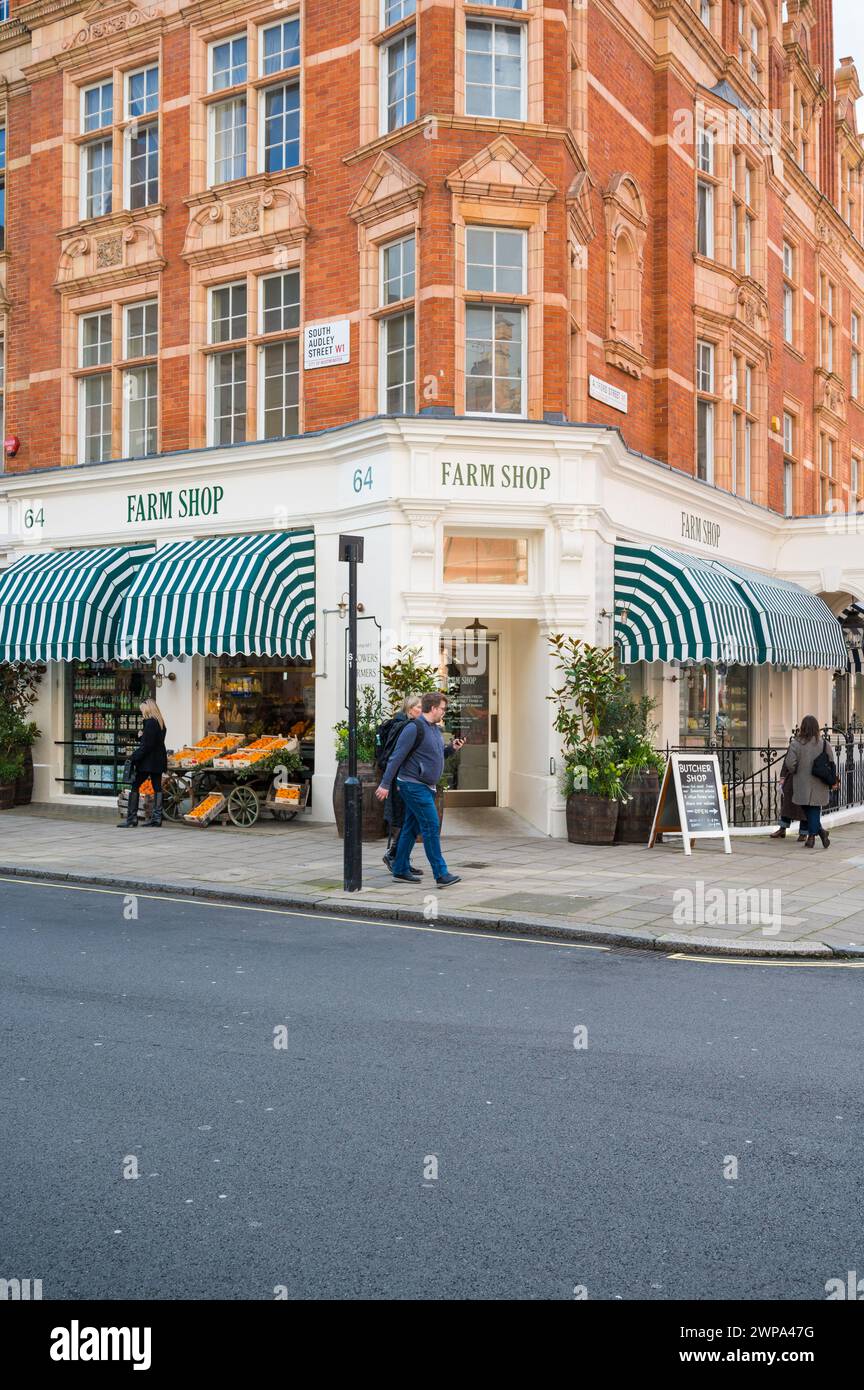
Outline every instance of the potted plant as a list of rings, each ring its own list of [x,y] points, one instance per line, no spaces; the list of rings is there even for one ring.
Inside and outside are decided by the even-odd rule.
[[[27,720],[26,716],[38,699],[38,687],[41,682],[44,668],[32,663],[24,663],[17,666],[6,665],[0,666],[0,704],[6,705],[19,720],[18,743],[23,756],[21,768],[15,780],[14,805],[28,805],[32,799],[34,774],[32,750],[33,745],[40,736],[40,732],[36,724]]]
[[[620,802],[615,835],[615,843],[645,844],[649,838],[659,791],[659,777],[664,765],[662,755],[655,750],[652,739],[656,727],[649,721],[656,704],[646,696],[636,700],[623,690],[611,697],[605,708],[600,727],[601,733],[612,741],[616,756],[622,767],[622,783],[628,798]]]
[[[622,694],[626,686],[626,678],[615,670],[614,649],[598,647],[575,638],[553,633],[548,642],[563,680],[547,698],[556,706],[554,727],[561,736],[564,762],[562,789],[567,801],[567,833],[571,843],[611,844],[614,839],[620,803],[628,797],[623,780],[625,769],[613,739],[601,733],[605,712],[613,698]]]
[[[394,646],[396,658],[391,664],[382,667],[382,677],[391,713],[395,713],[404,699],[411,695],[435,691],[439,688],[440,678],[437,669],[432,665],[418,661],[423,648],[406,646]]]
[[[357,741],[358,777],[361,783],[362,805],[362,840],[378,840],[386,835],[383,804],[374,795],[379,779],[375,761],[377,732],[385,711],[373,687],[365,686],[358,690]],[[344,784],[347,774],[348,742],[348,721],[344,718],[335,724],[337,769],[333,792],[333,806],[339,838],[344,834]]]
[[[13,808],[15,801],[15,784],[23,769],[24,761],[23,722],[10,703],[3,701],[0,705],[0,810]]]

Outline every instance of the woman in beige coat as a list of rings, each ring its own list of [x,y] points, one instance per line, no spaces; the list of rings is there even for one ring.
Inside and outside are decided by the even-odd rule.
[[[793,800],[802,810],[802,827],[805,820],[807,825],[806,848],[814,848],[816,835],[820,836],[824,849],[830,844],[828,832],[823,829],[821,823],[821,811],[829,804],[832,787],[814,775],[812,771],[814,762],[824,750],[834,770],[833,786],[837,784],[835,759],[829,741],[822,736],[816,717],[809,715],[802,720],[798,735],[792,739],[784,764],[784,772],[793,774]]]

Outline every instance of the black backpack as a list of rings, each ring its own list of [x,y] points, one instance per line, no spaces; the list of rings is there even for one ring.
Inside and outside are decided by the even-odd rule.
[[[383,775],[396,744],[408,721],[397,716],[395,716],[378,727],[376,738],[378,749],[376,756],[376,766]],[[414,753],[425,735],[425,731],[421,726],[425,721],[419,715],[414,722],[415,726],[415,738],[414,743],[406,759]]]

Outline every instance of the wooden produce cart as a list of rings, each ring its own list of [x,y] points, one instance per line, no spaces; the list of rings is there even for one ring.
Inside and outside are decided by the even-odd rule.
[[[309,780],[299,763],[297,740],[275,735],[266,735],[242,747],[220,751],[173,773],[165,792],[165,813],[172,819],[201,827],[218,822],[248,828],[256,823],[265,808],[276,820],[292,820],[308,802]],[[285,784],[277,769],[286,765],[291,773],[304,778],[297,784]]]

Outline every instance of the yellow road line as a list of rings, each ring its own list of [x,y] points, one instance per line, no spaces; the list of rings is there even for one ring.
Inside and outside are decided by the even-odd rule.
[[[466,929],[437,927],[364,917],[344,917],[318,910],[312,906],[305,910],[284,909],[211,900],[190,896],[173,897],[167,894],[89,886],[27,878],[22,879],[0,876],[0,882],[14,883],[26,886],[126,897],[133,896],[139,899],[182,904],[210,908],[303,918],[314,917],[328,922],[355,925],[373,925],[382,927],[489,940],[606,952],[612,949],[606,945],[501,934],[490,927],[490,932],[471,931]]]
[[[679,960],[700,963],[789,967],[796,968],[864,968],[864,961],[824,960],[745,958],[699,955],[684,953],[674,953],[667,956],[667,960]]]

